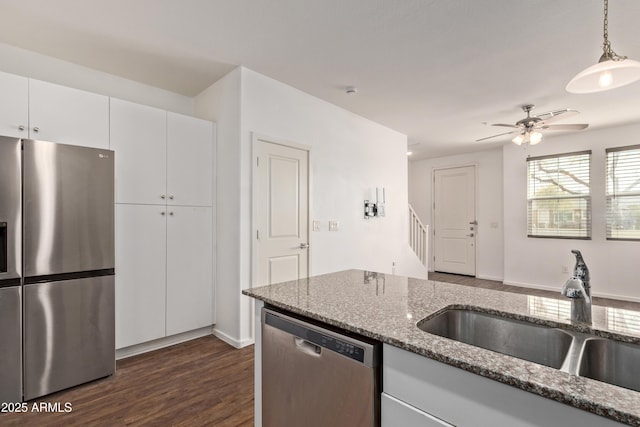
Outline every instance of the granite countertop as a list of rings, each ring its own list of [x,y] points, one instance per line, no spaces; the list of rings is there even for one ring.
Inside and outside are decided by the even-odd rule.
[[[510,317],[634,343],[640,343],[640,312],[593,305],[593,326],[572,325],[569,319],[570,301],[520,294],[433,281],[354,270],[348,270],[300,280],[244,290],[244,294],[285,310],[318,320],[501,382],[601,415],[635,426],[640,426],[640,392],[573,375],[548,367],[494,352],[424,332],[417,328],[416,323],[446,308],[470,308],[494,314],[506,314]]]

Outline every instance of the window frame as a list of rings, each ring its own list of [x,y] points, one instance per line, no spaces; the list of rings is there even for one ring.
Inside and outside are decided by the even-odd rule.
[[[593,227],[592,220],[592,184],[591,176],[592,150],[584,150],[580,151],[539,156],[528,156],[526,160],[527,164],[527,211],[526,219],[527,225],[527,238],[558,239],[585,240],[592,240],[592,231]],[[549,159],[560,159],[566,157],[583,156],[588,155],[587,165],[588,167],[588,193],[579,195],[567,196],[568,195],[550,196],[530,196],[531,173],[530,169],[532,162]],[[585,228],[586,236],[564,235],[560,234],[554,235],[534,234],[532,230],[532,206],[535,201],[540,200],[556,200],[583,199],[586,201],[586,223],[587,227]],[[562,229],[556,227],[556,232],[560,232]]]
[[[605,149],[605,229],[605,239],[613,241],[640,241],[640,237],[636,238],[630,237],[612,237],[611,233],[612,227],[612,221],[613,214],[610,203],[611,199],[619,198],[623,199],[629,197],[640,197],[640,190],[626,194],[619,194],[614,190],[613,194],[609,194],[610,182],[610,175],[609,171],[610,165],[610,153],[620,153],[618,152],[640,150],[640,144],[633,144],[635,145],[622,146]],[[640,156],[639,154],[638,166],[640,169]]]

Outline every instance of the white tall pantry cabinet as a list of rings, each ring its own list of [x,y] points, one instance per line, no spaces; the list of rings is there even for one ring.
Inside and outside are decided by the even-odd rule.
[[[213,323],[213,190],[212,186],[214,123],[112,98],[110,128],[112,149],[116,151],[116,348],[120,349],[164,337],[208,326]]]
[[[210,326],[214,323],[213,298],[213,176],[215,133],[215,123],[101,95],[7,73],[0,72],[0,135],[45,140],[61,143],[115,150],[116,186],[116,348],[120,349],[161,338]]]

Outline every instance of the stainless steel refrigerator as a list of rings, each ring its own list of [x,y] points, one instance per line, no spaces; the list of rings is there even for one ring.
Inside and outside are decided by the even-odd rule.
[[[112,374],[115,370],[114,258],[114,155],[113,151],[0,136],[0,402],[16,402],[28,400]]]

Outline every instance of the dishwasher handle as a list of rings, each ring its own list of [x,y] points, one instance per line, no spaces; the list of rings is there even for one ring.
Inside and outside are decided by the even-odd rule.
[[[314,344],[310,342],[298,337],[294,337],[294,342],[297,350],[314,357],[321,357],[321,351],[322,353],[321,347]]]

